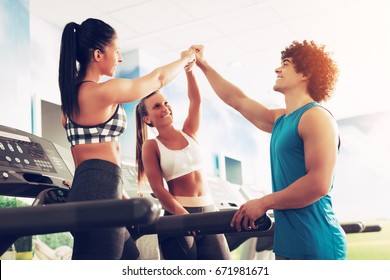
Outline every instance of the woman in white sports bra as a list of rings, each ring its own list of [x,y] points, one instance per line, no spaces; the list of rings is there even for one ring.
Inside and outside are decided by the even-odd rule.
[[[123,186],[122,175],[120,165],[120,152],[119,137],[126,127],[126,115],[121,104],[138,100],[172,81],[185,65],[194,60],[194,53],[190,51],[182,51],[181,58],[171,63],[155,69],[151,73],[136,79],[112,79],[102,82],[102,76],[114,77],[116,67],[122,60],[118,44],[117,34],[111,26],[101,20],[89,18],[80,24],[73,22],[67,24],[62,33],[59,69],[59,83],[63,116],[62,120],[70,145],[76,169],[67,201],[79,201],[121,198]],[[139,256],[139,252],[125,227],[72,232],[74,239],[73,254],[72,259],[135,259]]]
[[[213,202],[202,173],[202,158],[196,138],[200,123],[201,113],[201,95],[194,75],[191,69],[194,63],[192,63],[185,68],[188,85],[189,108],[187,117],[181,130],[177,130],[173,125],[173,116],[171,107],[166,98],[160,91],[156,91],[141,100],[136,109],[137,129],[137,143],[136,158],[138,169],[138,182],[141,183],[145,174],[154,193],[159,200],[165,210],[165,215],[177,215],[213,211],[217,210]],[[159,242],[163,259],[182,259],[186,260],[193,259],[230,259],[230,254],[224,234],[213,235],[172,237],[164,235],[159,235]],[[154,139],[147,139],[147,126],[154,127],[158,132],[158,136]],[[168,191],[164,186],[164,179],[168,186]]]

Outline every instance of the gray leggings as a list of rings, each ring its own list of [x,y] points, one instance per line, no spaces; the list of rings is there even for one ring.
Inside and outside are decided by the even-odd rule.
[[[115,228],[106,228],[83,231],[73,231],[72,234],[74,238],[73,254],[72,259],[77,260],[99,260],[132,259],[138,259],[139,252],[129,233],[125,227],[117,227]],[[77,167],[73,181],[72,186],[67,199],[68,202],[109,199],[118,199],[121,197],[123,184],[121,170],[119,166],[107,161],[95,159],[91,159],[83,162]]]
[[[167,260],[230,260],[230,252],[224,234],[211,234],[209,235],[185,236],[177,237],[172,237],[165,235],[159,235],[158,238],[163,257]],[[214,205],[203,207],[183,207],[190,213],[194,213],[215,211]],[[166,210],[164,216],[169,216],[170,214]]]

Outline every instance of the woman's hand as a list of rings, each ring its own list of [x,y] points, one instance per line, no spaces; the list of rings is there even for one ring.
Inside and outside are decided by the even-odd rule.
[[[184,68],[186,72],[191,72],[194,65],[195,65],[195,61],[191,61],[193,62],[188,63]]]
[[[182,51],[181,54],[181,58],[186,58],[188,59],[188,63],[186,64],[188,64],[195,61],[196,57],[195,56],[195,52],[194,50],[190,48],[190,49]]]

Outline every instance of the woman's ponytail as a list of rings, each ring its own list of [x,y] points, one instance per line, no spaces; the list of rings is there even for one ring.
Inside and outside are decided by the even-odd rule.
[[[142,111],[140,108],[144,105],[142,99],[141,101],[136,107],[136,164],[138,173],[137,178],[137,182],[139,187],[140,186],[144,178],[144,167],[142,159],[142,148],[143,144],[147,139],[148,138],[147,131],[147,126],[143,120],[143,116]]]
[[[142,159],[142,148],[143,144],[148,138],[148,126],[152,126],[144,122],[143,118],[148,115],[147,109],[145,104],[145,100],[159,92],[157,91],[152,92],[152,93],[140,100],[139,104],[136,107],[136,164],[138,172],[137,181],[139,186],[140,186],[144,178],[145,173],[144,166]]]
[[[80,25],[74,22],[68,23],[64,28],[61,40],[59,67],[59,86],[61,94],[62,109],[65,114],[70,117],[78,114],[80,110],[78,102],[77,91],[77,86],[85,77],[88,66],[92,60],[94,50],[100,50],[103,52],[116,36],[115,30],[108,24],[98,19],[88,18]]]
[[[76,42],[77,30],[79,26],[77,23],[71,22],[66,25],[63,31],[61,41],[60,55],[59,66],[59,86],[61,95],[62,109],[66,116],[72,116],[75,112],[77,115],[79,108],[76,94],[75,93],[75,88],[77,76],[77,44]]]

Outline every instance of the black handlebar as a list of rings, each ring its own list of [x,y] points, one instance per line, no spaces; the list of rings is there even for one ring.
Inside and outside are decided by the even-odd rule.
[[[230,223],[237,210],[223,210],[221,211],[180,215],[165,216],[161,217],[154,223],[146,225],[135,226],[128,229],[130,232],[133,239],[135,240],[144,235],[153,234],[166,234],[172,236],[177,236],[190,235],[194,233],[201,235],[206,234],[233,233],[238,231],[234,228],[230,227]],[[270,229],[272,225],[272,221],[268,215],[264,215],[254,222],[258,228],[249,230],[242,229],[242,232],[266,231]]]

